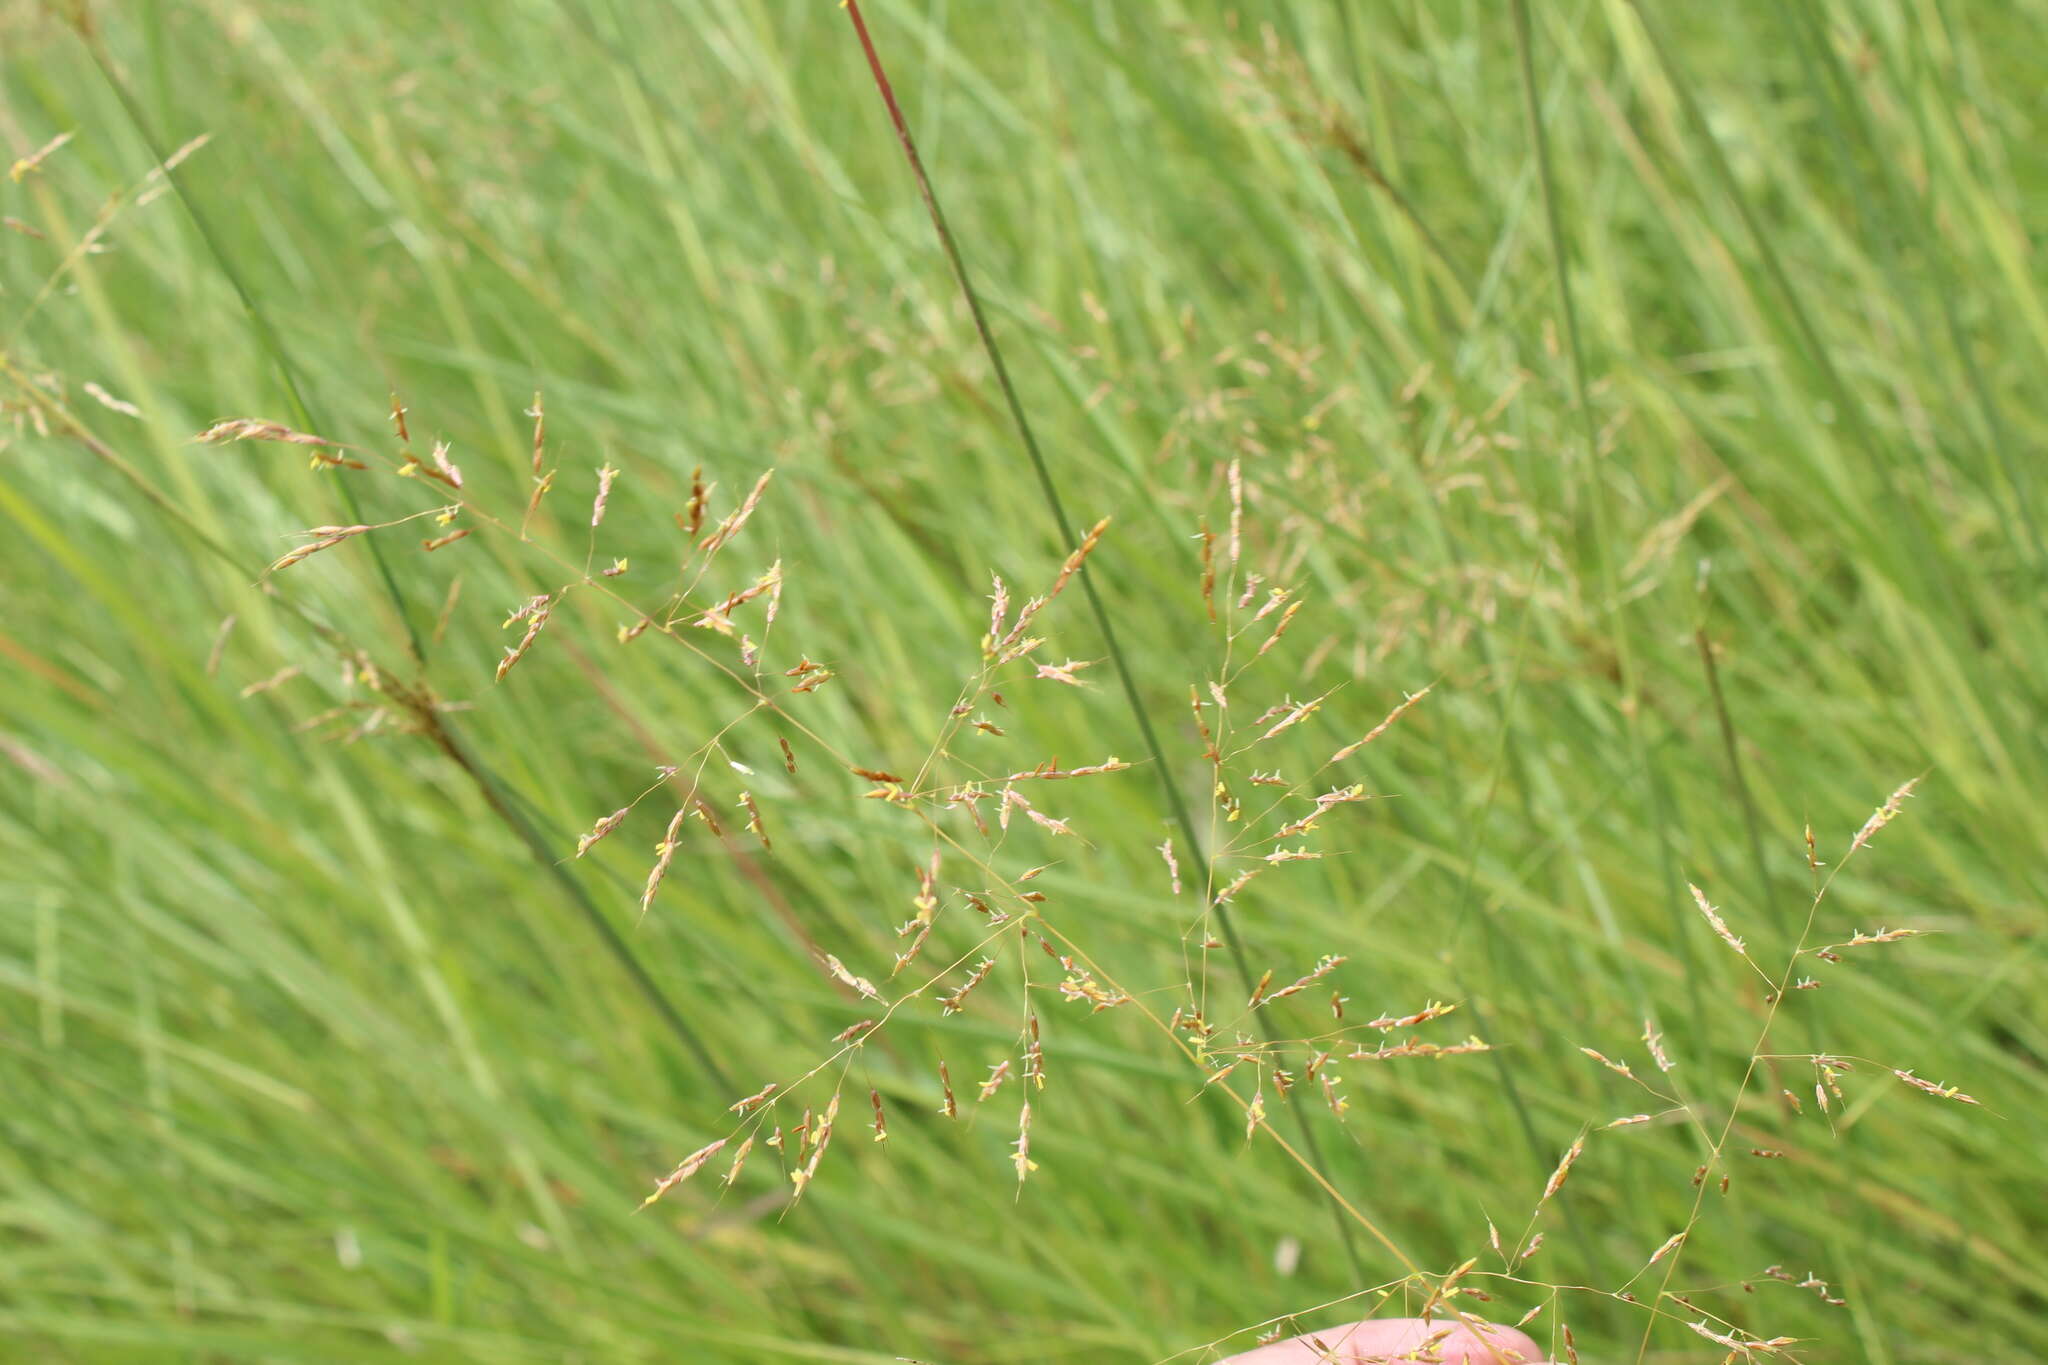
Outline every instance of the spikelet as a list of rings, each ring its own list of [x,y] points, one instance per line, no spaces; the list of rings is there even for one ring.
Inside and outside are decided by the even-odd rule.
[[[1946,1086],[1917,1077],[1909,1070],[1895,1070],[1891,1073],[1903,1082],[1930,1095],[1974,1106],[1981,1105],[1980,1101],[1952,1086]]]
[[[677,524],[693,541],[700,534],[711,488],[704,483],[702,466],[693,468],[691,495],[685,513],[676,515]]]
[[[641,912],[643,917],[649,910],[678,847],[678,836],[688,810],[679,808],[671,819],[663,839],[655,847],[657,858],[648,875],[641,900]]]
[[[51,155],[75,137],[75,130],[61,133],[36,150],[12,163],[9,173],[12,182],[19,183],[29,174],[40,170],[42,163]]]
[[[219,420],[192,438],[198,443],[211,444],[246,441],[274,442],[312,447],[340,448],[341,443],[308,433],[300,432],[279,423],[261,419],[229,418]]]
[[[1641,1037],[1654,1063],[1661,1072],[1668,1073],[1674,1069],[1675,1063],[1670,1057],[1664,1047],[1662,1033],[1654,1027],[1653,1021],[1646,1019]]]
[[[751,1113],[767,1102],[769,1098],[775,1094],[779,1088],[777,1083],[769,1082],[763,1088],[751,1095],[745,1097],[729,1106],[729,1111],[743,1116]]]
[[[865,998],[878,1000],[882,997],[876,987],[869,981],[852,973],[836,956],[828,953],[823,955],[822,960],[823,964],[833,977]]]
[[[1427,686],[1414,694],[1405,696],[1403,701],[1361,739],[1337,751],[1326,763],[1326,767],[1346,759],[1378,738],[1405,715],[1407,711],[1422,701],[1433,690],[1433,686]]]
[[[347,526],[325,526],[310,528],[307,534],[317,537],[314,541],[293,550],[277,560],[270,567],[269,572],[277,572],[294,565],[314,554],[339,544],[346,540],[368,532],[374,528],[365,524]]]
[[[1227,546],[1227,555],[1230,566],[1235,569],[1241,559],[1244,498],[1240,461],[1233,457],[1227,469],[1227,480],[1231,504]]]
[[[856,1022],[834,1035],[831,1041],[836,1045],[852,1043],[863,1038],[880,1025],[881,1021],[877,1019],[865,1019]]]
[[[764,472],[738,508],[724,519],[703,541],[700,547],[706,563],[739,533],[756,509],[775,471],[771,469]]]
[[[1688,1234],[1682,1231],[1671,1236],[1653,1252],[1646,1263],[1646,1267],[1657,1263],[1673,1252],[1679,1249],[1687,1239]]]
[[[1068,582],[1082,567],[1088,556],[1092,553],[1110,522],[1111,518],[1103,517],[1085,535],[1082,542],[1067,558],[1050,591],[1047,595],[1048,599],[1058,596]]]
[[[992,576],[993,589],[990,599],[991,603],[990,626],[982,645],[984,657],[994,657],[1003,635],[1009,601],[1008,590],[1000,576]]]
[[[839,1095],[835,1092],[814,1130],[806,1124],[804,1141],[809,1150],[809,1159],[803,1167],[791,1173],[790,1177],[795,1187],[795,1197],[799,1198],[813,1179],[831,1138],[839,1106]]]
[[[624,820],[630,812],[630,806],[617,810],[599,819],[588,833],[578,837],[576,857],[581,858],[595,844],[615,830]]]
[[[1303,604],[1298,601],[1288,605],[1272,632],[1255,653],[1255,657],[1262,657],[1278,643],[1290,626]]]
[[[690,1154],[667,1176],[661,1178],[653,1192],[643,1201],[642,1208],[649,1206],[675,1186],[687,1180],[694,1175],[715,1155],[727,1145],[727,1139],[719,1139]]]
[[[520,642],[514,647],[507,650],[505,657],[500,660],[496,669],[496,680],[500,682],[507,673],[529,650],[545,625],[553,606],[553,601],[547,594],[535,599],[526,610],[527,629]],[[513,620],[520,619],[516,613]]]
[[[1029,1157],[1030,1146],[1031,1106],[1027,1099],[1021,1106],[1018,1135],[1013,1145],[1014,1153],[1011,1159],[1016,1169],[1019,1185],[1023,1183],[1029,1173],[1039,1168]]]
[[[1900,813],[1904,800],[1912,794],[1920,779],[1916,778],[1904,783],[1892,793],[1884,804],[1873,813],[1853,838],[1850,850],[1852,854],[1867,845],[1875,834]]]
[[[1584,1150],[1584,1139],[1583,1135],[1575,1139],[1567,1150],[1546,1183],[1541,1202],[1546,1202],[1557,1194],[1564,1184],[1572,1167]]]
[[[1172,839],[1168,837],[1158,848],[1168,870],[1172,894],[1178,896],[1183,892],[1180,871]]]
[[[533,420],[533,431],[531,451],[531,473],[537,480],[542,470],[545,428],[544,406],[541,393],[536,390],[532,406],[523,413]]]
[[[96,382],[86,381],[81,386],[82,390],[102,406],[121,415],[139,419],[142,415],[141,409],[134,404],[117,398]]]
[[[1688,882],[1688,888],[1698,909],[1714,932],[1739,955],[1747,957],[1745,941],[1734,934],[1700,888]]]
[[[1268,994],[1264,993],[1265,987],[1271,976],[1270,972],[1261,980],[1246,1008],[1255,1008],[1300,993],[1321,980],[1347,959],[1341,955],[1326,955],[1321,957],[1313,970],[1290,984]]]
[[[1046,1083],[1044,1062],[1038,1018],[1034,1012],[1027,1016],[1027,1029],[1028,1039],[1025,1052],[1024,1069],[1025,1080],[1039,1090],[1043,1090]]]
[[[950,1016],[963,1010],[967,996],[986,979],[996,964],[995,959],[985,956],[978,962],[968,978],[957,990],[941,999],[942,1015]]]
[[[603,521],[614,482],[619,475],[620,471],[607,463],[598,470],[598,485],[593,503],[590,522],[591,528],[596,529]]]
[[[1383,1032],[1389,1032],[1396,1029],[1410,1028],[1445,1016],[1457,1009],[1458,1005],[1432,1001],[1413,1013],[1397,1017],[1384,1015],[1367,1022],[1367,1026]]]
[[[444,481],[458,490],[463,487],[463,477],[460,470],[449,457],[450,445],[444,441],[437,441],[432,449],[431,456]]]
[[[743,1140],[732,1158],[727,1172],[722,1179],[723,1185],[730,1187],[738,1180],[746,1160],[754,1145],[754,1137],[750,1135]]]

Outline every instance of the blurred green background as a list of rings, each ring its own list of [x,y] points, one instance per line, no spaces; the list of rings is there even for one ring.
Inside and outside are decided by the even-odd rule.
[[[725,1198],[707,1177],[634,1215],[653,1178],[730,1128],[727,1103],[811,1067],[864,1011],[814,966],[816,950],[882,977],[930,839],[812,749],[786,774],[767,717],[736,725],[705,777],[715,809],[755,794],[775,846],[694,828],[651,915],[636,906],[666,794],[581,862],[537,863],[513,826],[555,850],[707,745],[749,702],[727,678],[591,593],[570,596],[526,661],[494,687],[503,614],[594,551],[650,601],[677,559],[692,469],[717,482],[714,518],[771,466],[771,493],[710,582],[737,588],[779,556],[789,583],[764,667],[821,659],[839,674],[800,714],[856,763],[916,767],[978,659],[989,573],[1040,592],[1064,556],[839,6],[693,0],[434,5],[156,0],[73,7],[0,3],[0,161],[75,134],[0,198],[0,1333],[19,1360],[1153,1361],[1401,1273],[1366,1237],[1354,1269],[1313,1186],[1143,1018],[1038,998],[1049,1068],[1021,1193],[1008,1163],[1016,1094],[961,1125],[938,1118],[937,1058],[965,1090],[1016,1044],[1016,951],[964,1014],[907,1006],[849,1070],[841,1139],[801,1203],[763,1155]],[[1237,693],[1246,712],[1339,689],[1272,757],[1297,777],[1427,683],[1436,691],[1340,775],[1388,798],[1339,811],[1319,839],[1334,856],[1271,873],[1234,903],[1252,962],[1286,980],[1333,951],[1355,1011],[1462,1004],[1429,1038],[1485,1034],[1494,1054],[1350,1067],[1344,1123],[1297,1091],[1333,1181],[1422,1265],[1442,1270],[1522,1227],[1558,1155],[1582,1128],[1647,1106],[1581,1046],[1651,1069],[1638,1036],[1654,1018],[1703,1117],[1719,1131],[1768,1007],[1686,897],[1698,881],[1775,975],[1807,915],[1806,822],[1831,863],[1887,792],[1923,773],[1919,795],[1834,886],[1814,942],[1885,924],[1940,931],[1849,959],[1786,1004],[1773,1047],[1863,1056],[1833,1116],[1815,1113],[1806,1064],[1764,1065],[1733,1118],[1730,1193],[1709,1196],[1672,1288],[1813,1361],[1955,1361],[2048,1356],[2043,1181],[2044,538],[2043,5],[1921,0],[1634,7],[1620,0],[1490,4],[872,0],[866,10],[1070,508],[1117,521],[1087,570],[1116,620],[1180,785],[1207,799],[1186,690],[1218,667],[1192,536],[1243,462],[1249,563],[1309,604]],[[392,477],[388,394],[516,521],[538,388],[560,477],[531,547],[488,533],[423,557],[421,522],[379,535],[414,628],[432,636],[424,677],[503,810],[446,754],[390,722],[343,743],[377,698],[344,674],[341,639],[411,680],[401,616],[360,540],[254,586],[300,528],[347,521],[341,477],[380,523],[435,503]],[[1040,862],[1047,920],[1167,1013],[1192,911],[1165,888],[1160,774],[1149,764],[1042,798],[1089,846],[1020,829],[1001,854],[1009,875]],[[1617,1290],[1688,1216],[1700,1135],[1667,1121],[1595,1136],[1552,1210],[1531,1279]],[[1145,754],[1107,677],[1087,691],[1014,681],[1002,728],[952,747],[990,770]],[[1530,1330],[1569,1320],[1589,1361],[1707,1359],[1712,1347],[1611,1297],[1567,1293]],[[371,471],[313,474],[291,447],[192,445],[222,415],[296,419],[279,360],[297,376],[314,431],[365,447]],[[1101,659],[1101,638],[1073,595],[1048,610],[1049,658]],[[923,961],[967,953],[976,933],[953,897]],[[624,471],[596,544],[583,524],[596,465]],[[158,156],[208,134],[178,170],[192,212],[149,175]],[[1482,1311],[1512,1319],[1548,1294],[1496,1282]],[[1961,1086],[1978,1109],[1915,1093],[1883,1066]],[[1828,1279],[1847,1306],[1760,1276],[1770,1264]],[[859,1130],[872,1085],[895,1115],[885,1148]],[[1273,1011],[1291,1034],[1329,1027],[1293,1001]]]

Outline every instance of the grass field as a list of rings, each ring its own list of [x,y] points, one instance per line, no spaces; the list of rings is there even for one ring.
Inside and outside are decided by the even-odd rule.
[[[0,318],[0,1358],[44,1361],[1212,1362],[1277,1324],[1417,1310],[1471,1256],[1452,1300],[1593,1362],[1721,1360],[1697,1321],[1763,1360],[1935,1362],[2048,1358],[2048,1008],[2043,1008],[2048,686],[2043,5],[1932,0],[1740,4],[866,0],[872,30],[1071,528],[1060,531],[843,8],[826,0],[520,0],[499,6],[160,0],[77,5],[1,2]],[[993,574],[1019,613],[1102,517],[1111,524],[1011,662],[984,657]],[[193,440],[222,418],[264,418],[348,447]],[[545,627],[499,680],[508,613],[545,593]],[[808,1183],[797,1144],[839,1094],[836,1136]],[[464,486],[393,473],[443,440]],[[658,1177],[720,1138],[711,1166],[641,1210]],[[316,525],[373,529],[269,571]],[[1131,766],[1062,782],[1005,775],[1113,757]],[[667,828],[670,867],[644,915],[642,889]],[[704,548],[771,468],[752,518]],[[743,1121],[727,1108],[773,1080],[783,1091]],[[600,527],[589,525],[601,465],[618,471]],[[1813,953],[1885,927],[1925,936]],[[1369,746],[1322,766],[1427,687]]]

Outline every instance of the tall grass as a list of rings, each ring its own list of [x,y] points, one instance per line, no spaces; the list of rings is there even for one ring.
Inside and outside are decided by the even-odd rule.
[[[45,11],[0,10],[6,160],[75,136],[2,185],[0,611],[0,1071],[7,1089],[0,1329],[30,1359],[1154,1360],[1328,1314],[1420,1305],[1470,1256],[1471,1312],[1570,1325],[1587,1359],[1698,1359],[1694,1320],[1741,1340],[1794,1335],[1799,1359],[1939,1360],[2042,1354],[2042,1076],[2042,420],[2028,388],[2048,342],[2027,222],[2044,174],[2029,134],[2038,9],[1863,2],[1798,8],[866,4],[863,8],[1073,526],[1055,527],[843,12],[762,4],[263,7],[197,0],[96,13],[90,43]],[[1268,991],[1344,956],[1313,988],[1259,1009],[1205,940],[1202,844],[1226,851],[1278,796],[1249,770],[1365,789],[1227,904]],[[1112,624],[1165,762],[1152,761],[1076,585],[1045,607],[1029,662],[987,666],[989,577],[1041,594],[1099,516],[1112,523],[1077,572]],[[1267,1016],[1280,1043],[1436,1002],[1458,1012],[1388,1035],[1492,1051],[1345,1063],[1341,1120],[1293,1053],[1234,1044]],[[936,802],[861,799],[885,771],[911,791],[1110,755],[1134,769],[1017,788],[1072,838],[1013,814],[987,844]],[[727,1189],[741,1098],[773,1079],[783,1128],[842,1094],[832,1145],[800,1195],[762,1145]],[[772,467],[775,477],[672,628],[618,643],[687,563],[694,470],[712,487],[697,545]],[[1217,783],[1187,692],[1229,675],[1227,725],[1324,699]],[[304,447],[191,441],[223,415],[277,418],[370,467],[307,470]],[[1236,677],[1281,611],[1226,646],[1203,594],[1205,520],[1228,628],[1285,586],[1304,604],[1279,642]],[[762,656],[690,621],[780,562],[774,631],[758,598],[731,610]],[[1876,804],[1916,775],[1916,794],[1816,899],[1803,830],[1833,874]],[[420,460],[445,439],[464,488],[395,478],[394,390]],[[462,515],[363,532],[272,573],[306,527],[386,524],[460,500]],[[890,981],[936,840],[945,829],[931,941]],[[507,611],[573,584],[500,683]],[[830,1041],[878,1011],[819,964],[827,953],[898,1005],[871,1037]],[[949,1014],[989,929],[957,887],[997,906],[992,972]],[[1427,686],[1429,697],[1326,776],[1315,767]],[[1823,959],[1801,952],[1883,926],[1932,932]],[[537,388],[554,483],[529,522]],[[636,1213],[658,1176],[724,1137],[706,1168]],[[1097,1013],[1055,989],[1070,974],[1132,1001]],[[1196,990],[1219,1033],[1160,1030]],[[1242,483],[1242,560],[1228,564],[1234,466]],[[1037,1016],[1046,1086],[1030,1085],[1025,1015]],[[643,915],[653,843],[676,846]],[[171,186],[151,167],[202,133]],[[580,859],[577,836],[640,798]],[[596,470],[622,471],[593,529]],[[1031,675],[1070,658],[1088,688]],[[1178,832],[1160,782],[1196,804]],[[940,1116],[943,1058],[963,1117]]]

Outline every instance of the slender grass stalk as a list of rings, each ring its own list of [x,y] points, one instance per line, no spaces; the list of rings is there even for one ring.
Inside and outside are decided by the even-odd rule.
[[[564,893],[583,920],[667,1027],[722,1089],[731,1088],[724,1069],[691,1025],[573,875],[565,869],[538,829],[506,797],[506,785],[471,754],[443,715],[430,709],[421,715],[435,746],[471,780],[487,804]],[[141,109],[93,33],[81,30],[80,36],[98,69],[169,181],[277,371],[293,415],[302,430],[328,432],[311,412],[287,347],[217,236],[197,199],[186,191],[181,171],[167,165],[165,149],[149,127]],[[417,665],[424,668],[427,654],[410,606],[375,536],[366,539],[380,578],[404,630],[409,651]],[[337,480],[351,519],[363,520],[359,497],[351,481]],[[208,550],[225,553],[217,541],[201,536]]]
[[[949,266],[969,310],[975,328],[1063,545],[1080,543],[1048,463],[1040,447],[983,310],[978,293],[937,198],[857,1],[846,0],[846,9]],[[1127,661],[1113,620],[1090,574],[1080,575],[1081,586],[1116,673],[1124,697],[1155,768],[1177,831],[1197,859],[1206,863],[1206,843],[1200,837]],[[1258,979],[1227,906],[1217,902],[1213,907],[1235,966],[1248,988]],[[1298,1107],[1292,1107],[1309,1167],[1321,1184],[1329,1184],[1315,1134]],[[1364,1266],[1342,1206],[1333,1200],[1330,1206],[1340,1238],[1355,1273],[1363,1279]]]
[[[138,102],[114,68],[96,33],[82,28],[78,32],[97,68],[165,177],[205,245],[209,255],[237,297],[244,314],[277,373],[294,420],[302,430],[320,433],[330,430],[315,419],[303,391],[298,370],[266,310],[261,308],[197,199],[187,191],[182,172],[169,161],[166,148],[152,130]],[[408,601],[381,546],[371,539],[370,550],[378,576],[404,629],[408,648],[416,663],[425,664],[425,648]],[[339,490],[352,522],[365,521],[358,493],[350,481],[338,480]]]

